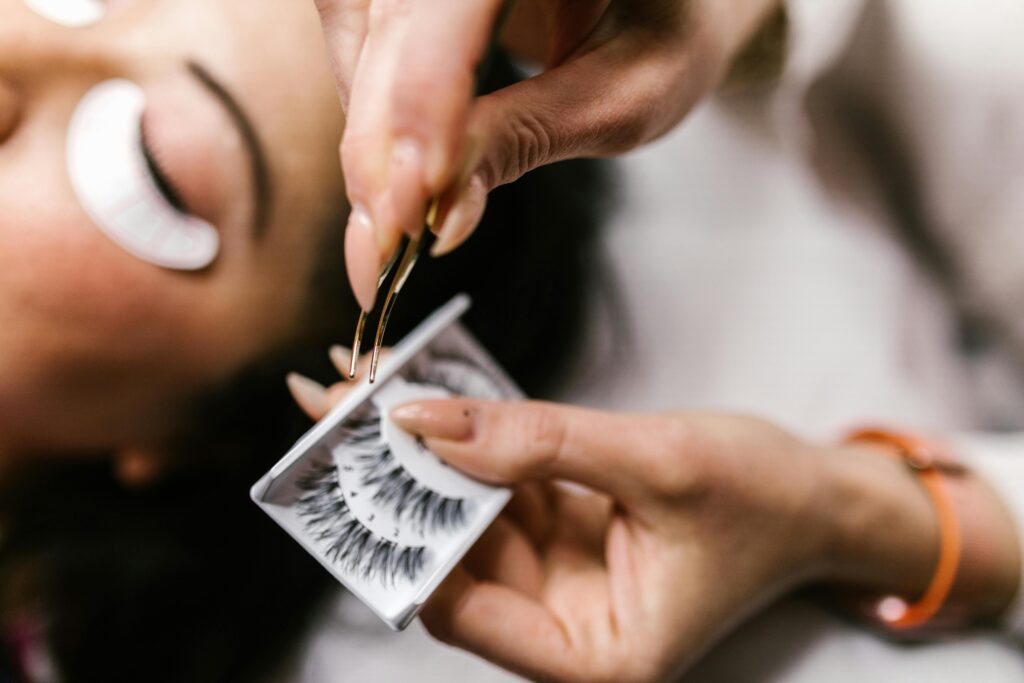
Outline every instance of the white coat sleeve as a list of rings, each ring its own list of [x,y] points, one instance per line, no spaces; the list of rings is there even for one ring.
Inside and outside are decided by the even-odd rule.
[[[1024,433],[1000,434],[973,433],[958,436],[951,440],[951,444],[957,453],[971,469],[981,476],[997,491],[1016,522],[1020,548],[1024,551]],[[1024,571],[1022,571],[1022,583],[1004,617],[1004,628],[1018,641],[1024,643]]]

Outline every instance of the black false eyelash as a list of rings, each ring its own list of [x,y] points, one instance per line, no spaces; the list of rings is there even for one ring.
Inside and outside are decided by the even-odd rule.
[[[411,583],[416,580],[426,563],[427,549],[423,546],[404,546],[378,536],[360,522],[351,512],[340,487],[337,469],[333,463],[314,462],[308,473],[298,480],[297,485],[303,493],[298,502],[299,515],[304,521],[306,528],[316,540],[327,544],[325,554],[332,562],[339,563],[349,572],[358,573],[368,580],[378,579],[385,585],[394,584],[399,575]]]
[[[363,471],[360,484],[373,490],[372,501],[390,508],[398,521],[408,520],[421,535],[428,528],[433,531],[452,531],[461,527],[466,522],[466,502],[462,499],[448,497],[420,483],[398,462],[389,446],[381,437],[379,429],[379,417],[375,408],[368,408],[364,413],[346,425],[344,436],[348,447],[358,451],[355,457]]]
[[[139,145],[149,174],[164,200],[175,210],[183,214],[187,213],[184,202],[168,176],[161,166],[149,143],[145,125],[145,118],[143,117],[139,130]]]
[[[381,443],[383,447],[378,452],[359,456],[364,472],[361,484],[376,488],[372,499],[381,504],[393,507],[397,520],[409,519],[420,534],[426,528],[449,531],[461,527],[465,522],[465,503],[463,499],[447,497],[418,483],[396,459],[390,448]]]

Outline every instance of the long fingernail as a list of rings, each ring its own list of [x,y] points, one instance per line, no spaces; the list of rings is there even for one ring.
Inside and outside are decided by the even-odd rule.
[[[298,373],[288,373],[286,380],[286,384],[296,403],[306,412],[312,415],[320,414],[326,411],[328,406],[326,388],[317,382]]]
[[[438,237],[431,249],[431,255],[435,257],[446,255],[465,242],[472,233],[482,217],[486,206],[487,196],[485,186],[481,175],[474,175],[459,195],[445,217],[438,232]]]
[[[395,407],[389,413],[391,419],[406,431],[417,435],[453,441],[466,441],[473,438],[476,409],[472,401],[455,399],[456,400],[432,400],[412,402]]]
[[[378,278],[383,259],[378,248],[373,223],[366,209],[360,206],[354,206],[351,212],[345,234],[345,256],[348,278],[356,299],[362,309],[366,311],[372,310],[376,299]]]
[[[348,379],[349,375],[349,369],[351,357],[351,350],[340,345],[334,345],[329,348],[328,354],[331,361],[334,366],[343,377],[344,379]]]
[[[464,156],[459,175],[449,190],[444,193],[452,199],[453,205],[465,193],[477,174],[476,171],[482,161],[485,149],[483,138],[479,135],[470,134],[468,137]],[[438,236],[443,225],[428,221],[431,231]],[[478,179],[482,184],[482,179]],[[454,193],[454,198],[450,197]]]
[[[406,138],[398,141],[393,147],[389,179],[388,199],[393,217],[400,229],[413,237],[418,236],[422,230],[424,219],[424,206],[426,202],[426,194],[423,175],[423,155],[420,145],[414,140]]]

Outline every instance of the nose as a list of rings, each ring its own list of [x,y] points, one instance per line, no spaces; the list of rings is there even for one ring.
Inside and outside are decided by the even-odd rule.
[[[13,85],[0,78],[0,144],[6,142],[16,128],[20,119],[21,111],[21,102],[20,97]]]
[[[100,76],[119,70],[129,63],[122,44],[126,41],[112,40],[111,36],[59,26],[31,11],[20,0],[9,8],[10,0],[0,0],[4,19],[0,24],[0,91],[5,81],[12,90],[33,101],[37,91],[45,89],[47,84],[72,82],[79,79]]]
[[[0,12],[5,17],[0,23],[0,143],[7,142],[20,124],[25,122],[23,115],[58,91],[70,88],[81,90],[89,84],[117,73],[128,61],[118,42],[107,36],[95,36],[57,25],[29,10],[21,0],[0,0]]]

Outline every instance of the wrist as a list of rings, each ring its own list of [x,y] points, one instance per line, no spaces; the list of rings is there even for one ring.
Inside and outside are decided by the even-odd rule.
[[[869,446],[854,445],[833,449],[829,461],[832,504],[831,525],[833,532],[824,563],[826,580],[882,595],[897,595],[915,601],[924,591],[936,573],[941,541],[936,507],[912,471],[904,463]],[[943,477],[942,485],[956,513],[962,545],[955,584],[947,600],[947,616],[957,614],[957,624],[994,617],[1004,609],[1015,593],[1019,577],[1019,552],[1014,522],[994,492],[978,477],[968,471]]]
[[[831,532],[823,560],[823,578],[828,582],[858,586],[866,590],[915,596],[924,591],[932,575],[938,558],[940,538],[937,517],[928,496],[904,464],[872,447],[857,445],[845,445],[829,449],[827,454],[829,518]]]

